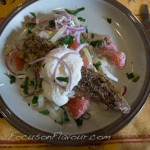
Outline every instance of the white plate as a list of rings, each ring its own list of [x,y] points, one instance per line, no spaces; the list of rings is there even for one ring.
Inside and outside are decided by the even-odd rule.
[[[93,142],[89,139],[93,135],[101,136],[106,135],[111,135],[117,132],[129,122],[139,111],[143,105],[148,95],[150,87],[149,81],[150,77],[150,70],[147,64],[150,64],[148,38],[145,33],[141,25],[134,15],[122,5],[115,1],[103,0],[50,0],[52,1],[43,0],[35,1],[37,0],[32,0],[21,5],[8,16],[1,25],[0,30],[0,83],[4,83],[4,86],[0,86],[0,94],[2,99],[0,102],[0,109],[2,113],[11,124],[24,133],[30,135],[49,136],[53,136],[56,134],[62,134],[77,135],[86,135],[85,139],[79,140],[78,139],[74,140],[71,139],[65,140],[61,137],[58,141],[58,135],[53,138],[45,138],[45,142],[46,141],[50,143],[65,144],[77,144]],[[4,62],[4,56],[3,54],[6,44],[13,44],[23,31],[22,24],[26,16],[28,16],[30,12],[41,13],[47,13],[56,8],[62,8],[75,9],[78,7],[85,7],[85,11],[81,12],[80,15],[87,20],[86,23],[88,27],[89,32],[93,32],[108,35],[112,38],[118,49],[126,53],[127,57],[127,64],[124,70],[116,70],[115,73],[119,79],[119,84],[115,85],[118,89],[129,81],[126,76],[126,72],[130,72],[129,71],[130,62],[134,62],[134,71],[140,75],[140,79],[137,83],[130,82],[125,97],[127,101],[131,107],[131,111],[128,115],[123,115],[120,113],[105,111],[102,107],[95,104],[90,111],[91,115],[92,116],[90,120],[84,121],[83,127],[78,127],[72,122],[62,126],[60,126],[55,123],[49,118],[38,113],[30,109],[27,104],[20,95],[16,85],[10,85],[8,77],[3,73],[7,73],[7,69]],[[112,19],[112,23],[110,25],[107,21],[107,17]],[[95,138],[94,141],[98,139]]]

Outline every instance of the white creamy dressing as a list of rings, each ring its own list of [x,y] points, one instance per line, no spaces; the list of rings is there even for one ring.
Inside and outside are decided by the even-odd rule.
[[[58,48],[53,50],[47,55],[50,56],[54,56],[60,58],[64,56],[63,61],[67,64],[71,71],[72,81],[70,87],[70,89],[71,91],[66,91],[66,86],[67,88],[68,83],[64,82],[60,82],[64,87],[64,88],[59,86],[54,80],[55,79],[54,75],[54,71],[57,65],[57,63],[58,65],[56,72],[56,77],[68,77],[69,79],[69,74],[68,70],[65,66],[64,64],[60,63],[59,64],[58,63],[58,60],[52,58],[48,59],[45,59],[43,63],[45,67],[41,67],[40,75],[43,79],[42,85],[43,89],[43,93],[44,95],[48,100],[53,101],[56,105],[61,106],[67,103],[69,99],[69,95],[72,90],[74,87],[75,86],[77,85],[81,78],[81,67],[83,66],[83,62],[82,59],[79,54],[75,54],[71,52],[75,52],[74,51],[67,48]]]

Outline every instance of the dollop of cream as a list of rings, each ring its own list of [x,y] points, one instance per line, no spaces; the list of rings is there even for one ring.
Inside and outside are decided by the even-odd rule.
[[[61,63],[58,64],[58,60],[51,58],[45,59],[42,64],[43,64],[41,68],[40,75],[43,79],[42,83],[43,91],[44,96],[49,100],[54,102],[56,105],[61,106],[67,103],[69,99],[69,96],[73,88],[77,85],[81,78],[81,67],[83,66],[83,62],[82,59],[79,54],[75,54],[73,50],[66,48],[58,48],[53,50],[47,55],[50,56],[54,56],[58,58],[63,58],[62,60],[67,64],[71,71],[72,80],[71,83],[70,87],[70,91],[66,91],[66,88],[68,84],[67,82],[60,82],[64,87],[59,86],[55,81],[54,73],[56,66],[57,66],[56,74],[55,76],[58,77],[66,77],[70,78],[69,76],[69,72],[65,65]]]

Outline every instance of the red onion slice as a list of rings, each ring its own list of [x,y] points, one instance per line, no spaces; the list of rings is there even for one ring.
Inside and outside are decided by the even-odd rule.
[[[66,89],[66,91],[69,91],[70,90],[70,86],[72,81],[71,71],[69,67],[66,62],[57,57],[53,56],[47,56],[40,58],[36,60],[29,63],[29,65],[32,65],[38,62],[46,59],[50,59],[50,58],[58,60],[58,62],[63,64],[68,70],[69,74],[69,80],[68,85]],[[60,83],[58,83],[56,79],[56,83],[59,84],[60,87]],[[61,86],[62,86],[62,85],[61,84]]]

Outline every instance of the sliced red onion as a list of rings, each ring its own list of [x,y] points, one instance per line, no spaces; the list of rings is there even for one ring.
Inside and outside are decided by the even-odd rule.
[[[126,94],[127,90],[127,86],[124,85],[120,90],[120,94],[123,96]]]
[[[77,31],[77,33],[76,31],[74,35],[78,43],[80,43],[80,38],[81,32]]]
[[[50,59],[50,58],[58,60],[58,62],[63,64],[68,70],[69,74],[69,80],[68,85],[66,89],[66,91],[69,91],[70,90],[70,86],[72,81],[72,78],[71,71],[67,63],[59,58],[54,56],[47,56],[43,57],[34,61],[30,62],[29,65],[32,65],[38,62],[46,59]],[[60,85],[61,84],[56,81],[58,80],[56,80],[55,79],[56,83]],[[62,86],[63,85],[61,85],[61,86]]]
[[[59,84],[60,86],[63,87],[62,85],[59,83],[56,78],[56,72],[59,64],[59,62],[57,64],[54,71],[54,78],[55,78],[55,80],[57,82],[57,84]],[[72,51],[72,52],[69,52],[64,55],[60,58],[60,60],[63,60],[65,57],[68,56],[69,54],[76,54],[77,56],[78,54],[76,52]],[[72,76],[70,76],[70,78],[69,78],[70,82],[68,84],[67,88],[70,91],[70,88],[72,84]],[[70,71],[72,71],[70,70]],[[69,67],[69,66],[68,66]],[[70,69],[70,68],[69,68]]]
[[[75,51],[79,53],[81,49],[82,49],[87,46],[88,46],[88,43],[82,43],[84,44],[80,44],[80,45]]]
[[[72,27],[68,26],[67,29],[73,31],[74,32],[78,31],[83,32],[85,32],[86,28],[85,30],[85,27]]]

